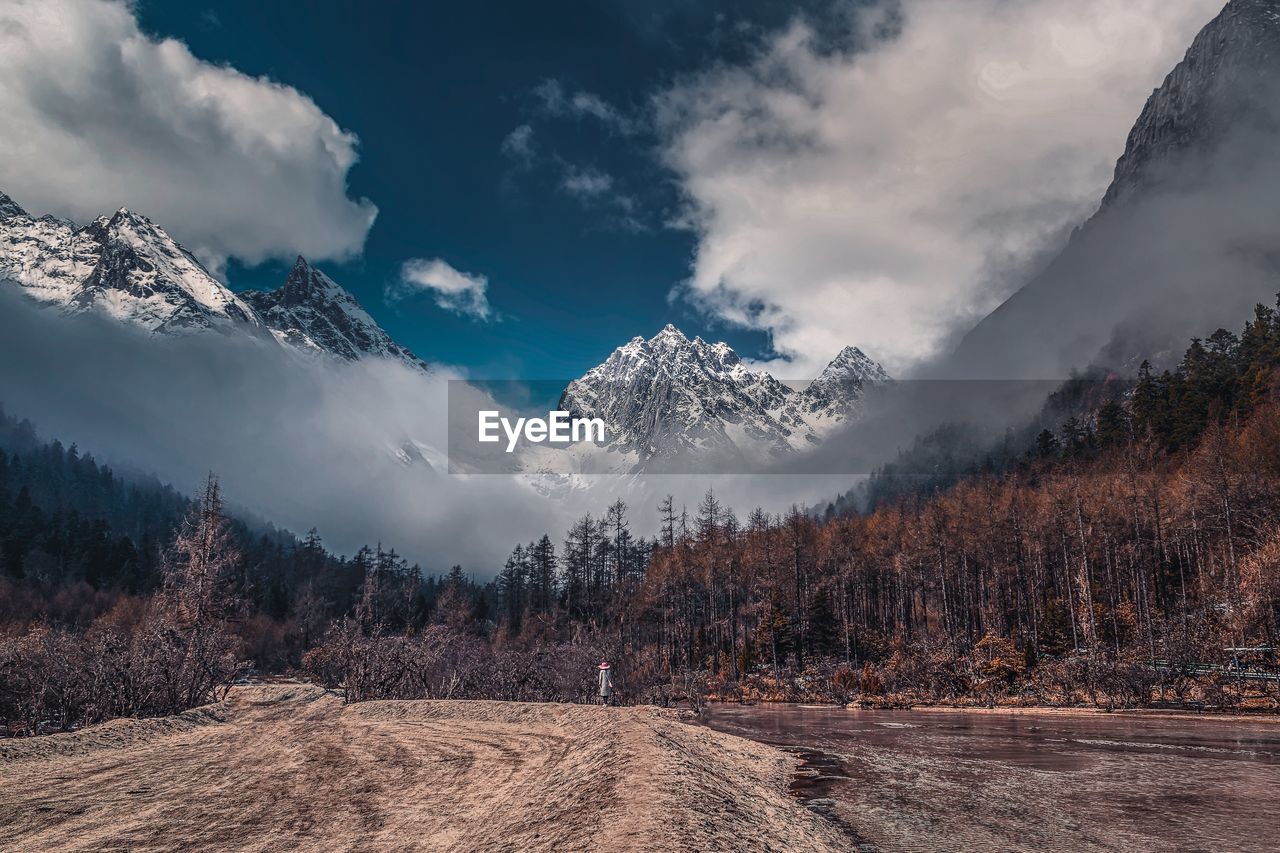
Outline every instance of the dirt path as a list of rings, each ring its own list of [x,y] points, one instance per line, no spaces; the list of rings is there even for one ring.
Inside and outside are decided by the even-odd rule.
[[[656,709],[480,702],[377,702],[345,707],[338,698],[306,684],[238,687],[223,704],[156,721],[118,721],[73,734],[0,742],[0,851],[163,851],[624,850],[833,850],[848,846],[836,830],[799,806],[784,791],[793,758],[760,744],[681,723]]]

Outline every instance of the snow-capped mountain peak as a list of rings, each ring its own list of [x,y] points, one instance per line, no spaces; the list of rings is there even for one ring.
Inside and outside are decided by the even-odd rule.
[[[97,265],[83,285],[71,298],[71,305],[81,309],[100,307],[112,316],[130,321],[154,331],[168,331],[240,324],[256,327],[260,324],[252,309],[224,285],[215,279],[195,257],[149,219],[122,207],[110,218],[100,217],[83,231],[102,246]]]
[[[416,369],[427,370],[427,365],[413,353],[396,343],[359,304],[353,296],[327,275],[310,264],[305,258],[298,256],[284,284],[274,292],[248,291],[241,295],[257,312],[275,337],[283,343],[305,351],[335,355],[346,360],[356,360],[368,356],[398,360]]]
[[[890,378],[882,366],[868,357],[858,347],[846,346],[802,392],[802,410],[812,421],[837,423],[847,418],[851,412],[856,411],[865,395],[865,386],[870,383],[888,382]]]
[[[209,329],[225,330],[239,326],[255,331],[259,325],[256,314],[159,226],[123,207],[111,216],[102,216],[83,228],[49,215],[34,219],[6,195],[0,197],[0,277],[18,283],[30,297],[70,313],[94,310],[156,333]]]
[[[211,330],[248,334],[265,339],[267,330],[278,343],[311,354],[325,354],[348,360],[370,357],[396,359],[416,369],[428,369],[423,361],[395,342],[343,287],[298,256],[283,286],[276,291],[236,294],[219,281],[192,255],[151,219],[122,207],[110,216],[100,216],[84,228],[53,216],[32,217],[8,196],[0,192],[0,279],[15,282],[28,296],[66,313],[95,311],[158,334]]]
[[[18,205],[13,199],[3,192],[0,192],[0,219],[3,219],[16,216],[27,217],[28,215],[25,210]]]
[[[853,346],[846,346],[822,371],[815,382],[819,383],[854,380],[859,381],[888,381],[890,377],[880,364],[874,361],[858,348]]]
[[[312,265],[300,254],[296,259],[284,284],[280,290],[280,303],[293,305],[304,304],[320,299],[345,299],[355,301],[346,291],[327,275]]]
[[[728,344],[689,338],[670,323],[649,340],[638,336],[616,350],[605,361],[565,388],[559,407],[581,417],[602,417],[607,425],[608,449],[634,461],[635,469],[653,460],[673,459],[688,453],[712,453],[734,458],[744,455],[771,458],[816,445],[827,428],[855,414],[863,382],[887,380],[887,373],[856,348],[848,348],[826,369],[820,394],[788,387],[765,371],[751,370]]]

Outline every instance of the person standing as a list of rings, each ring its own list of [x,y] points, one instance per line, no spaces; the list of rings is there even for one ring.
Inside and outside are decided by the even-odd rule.
[[[614,692],[610,665],[608,661],[602,661],[598,667],[600,704],[604,706],[610,705],[612,696]]]

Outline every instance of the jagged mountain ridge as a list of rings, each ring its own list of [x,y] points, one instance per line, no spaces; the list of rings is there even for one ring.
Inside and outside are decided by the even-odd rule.
[[[853,346],[842,351],[815,381],[798,390],[765,372],[750,369],[727,343],[708,343],[697,337],[691,340],[671,324],[651,338],[637,337],[613,352],[606,361],[568,385],[558,405],[575,417],[601,417],[607,425],[607,450],[634,456],[640,465],[652,460],[675,459],[688,454],[716,454],[729,457],[761,451],[777,457],[816,446],[831,428],[856,415],[866,383],[889,380],[883,368]]]
[[[246,291],[241,294],[281,342],[299,349],[334,354],[350,361],[369,356],[393,359],[427,370],[426,363],[393,340],[359,304],[354,297],[325,274],[298,256],[283,286],[274,291]]]
[[[326,355],[350,361],[365,358],[393,359],[420,370],[428,369],[424,361],[394,341],[346,290],[299,256],[284,285],[274,292],[252,291],[236,294],[216,279],[197,259],[150,219],[123,208],[84,227],[50,216],[32,217],[8,196],[0,192],[0,278],[15,282],[29,297],[67,313],[97,311],[155,334],[179,334],[211,330],[273,339],[292,350],[309,356]]]
[[[307,356],[329,356],[350,361],[368,358],[392,359],[426,372],[428,365],[388,335],[344,288],[299,256],[282,286],[274,291],[232,292],[157,224],[125,208],[82,227],[50,216],[34,218],[7,196],[0,194],[0,279],[13,282],[30,297],[66,314],[95,311],[158,335],[201,333],[248,334]],[[887,381],[885,370],[853,346],[842,351],[813,382],[799,389],[746,366],[728,344],[691,340],[671,325],[650,339],[635,338],[563,391],[561,406],[575,413],[604,417],[611,427],[609,447],[584,449],[593,464],[604,457],[606,470],[639,471],[654,459],[676,459],[687,453],[781,455],[816,447],[831,428],[856,414],[866,383]],[[581,460],[534,447],[515,470],[577,471]]]
[[[1132,370],[1135,360],[1153,353],[1178,354],[1185,339],[1215,325],[1230,326],[1255,303],[1271,301],[1280,269],[1280,242],[1263,224],[1280,216],[1280,149],[1274,144],[1280,128],[1280,0],[1232,0],[1199,32],[1183,58],[1148,99],[1131,130],[1099,208],[1048,265],[975,326],[959,345],[945,371],[969,378],[1059,378],[1092,364]]]

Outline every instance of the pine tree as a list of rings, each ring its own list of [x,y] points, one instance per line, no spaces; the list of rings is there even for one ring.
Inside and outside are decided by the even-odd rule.
[[[825,585],[819,585],[810,600],[808,610],[806,639],[811,653],[820,656],[832,655],[838,650],[840,625],[831,605],[829,594]]]
[[[223,508],[219,484],[215,474],[209,473],[202,494],[185,520],[163,564],[165,587],[181,621],[199,625],[232,616],[235,604],[231,589],[240,559],[240,553],[233,539]]]
[[[1131,425],[1128,413],[1124,406],[1117,400],[1112,399],[1104,403],[1098,411],[1096,433],[1099,445],[1104,448],[1125,446],[1129,443],[1131,431]]]
[[[626,514],[627,506],[622,500],[618,499],[606,510],[605,525],[610,537],[609,547],[612,566],[612,581],[616,589],[623,590],[631,578],[632,541]]]
[[[677,520],[674,509],[674,500],[672,495],[668,494],[659,506],[660,521],[661,523],[659,544],[669,550],[673,550],[676,544]]]
[[[1044,429],[1037,435],[1034,452],[1037,459],[1046,460],[1056,459],[1060,450],[1061,444],[1057,437],[1049,429]]]
[[[463,629],[471,618],[471,607],[468,601],[465,580],[461,565],[453,565],[445,581],[443,590],[437,600],[435,611],[437,621],[457,630]]]
[[[530,606],[535,613],[546,613],[551,611],[556,592],[555,585],[557,562],[554,546],[549,536],[544,534],[541,539],[530,547],[527,553],[530,566]]]
[[[514,636],[520,634],[527,603],[528,558],[524,546],[517,545],[508,559],[497,579],[503,607],[503,611],[509,631]]]

